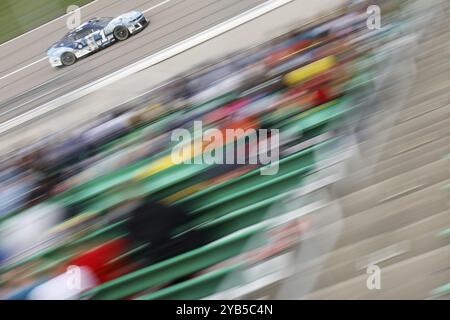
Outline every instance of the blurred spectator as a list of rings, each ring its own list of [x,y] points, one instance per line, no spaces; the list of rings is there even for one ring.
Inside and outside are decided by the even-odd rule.
[[[196,230],[191,230],[177,237],[173,238],[172,233],[176,228],[185,224],[191,220],[191,217],[179,207],[169,207],[148,199],[130,213],[130,219],[127,225],[131,240],[137,245],[149,244],[149,247],[145,249],[144,258],[146,264],[150,264],[155,263],[194,249],[208,242],[209,237],[204,231]]]
[[[65,209],[61,206],[57,204],[52,204],[47,203],[40,204],[11,218],[0,225],[0,248],[6,256],[7,259],[13,259],[20,256],[27,256],[42,249],[47,247],[52,243],[58,243],[57,239],[51,237],[49,230],[64,221],[65,213]]]
[[[73,259],[69,261],[65,268],[66,270],[71,266],[85,267],[90,272],[98,284],[106,282],[118,277],[131,271],[130,263],[129,259],[117,259],[122,255],[124,255],[130,248],[129,240],[122,238],[120,239],[113,240],[82,253],[78,255]]]

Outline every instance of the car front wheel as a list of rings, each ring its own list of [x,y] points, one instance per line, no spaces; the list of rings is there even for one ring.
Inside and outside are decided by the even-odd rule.
[[[61,55],[61,61],[64,66],[68,66],[72,65],[76,62],[76,58],[75,54],[74,54],[70,52],[66,52]]]
[[[124,26],[119,26],[115,28],[113,33],[116,40],[120,41],[124,41],[124,40],[128,39],[129,35],[129,30]]]

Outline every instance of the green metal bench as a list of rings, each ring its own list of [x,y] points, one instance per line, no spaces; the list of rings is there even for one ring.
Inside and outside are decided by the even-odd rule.
[[[263,244],[265,240],[263,236],[259,237],[265,229],[267,225],[259,224],[225,237],[194,250],[126,275],[122,277],[101,285],[86,293],[82,296],[97,299],[120,299],[125,298],[147,289],[168,283],[175,280],[206,268],[237,255],[241,253],[244,248],[250,250],[249,243],[255,248]],[[248,241],[250,238],[255,239],[255,235],[259,241]]]

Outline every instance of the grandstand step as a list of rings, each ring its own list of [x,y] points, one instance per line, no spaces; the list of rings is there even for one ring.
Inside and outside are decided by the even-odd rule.
[[[323,275],[316,284],[315,289],[321,289],[349,279],[357,274],[361,275],[366,273],[366,267],[371,263],[375,264],[383,269],[388,266],[409,258],[443,247],[448,246],[448,241],[442,238],[436,237],[437,231],[442,229],[442,225],[450,224],[450,215],[444,212],[400,228],[393,232],[384,233],[368,239],[363,240],[357,244],[338,249],[339,254],[333,254],[325,260],[328,268],[324,270]]]
[[[406,149],[405,146],[410,145],[414,145],[417,140],[423,144],[429,142],[436,141],[446,137],[448,133],[447,130],[450,126],[450,118],[446,118],[432,125],[424,127],[419,130],[407,134],[401,135],[396,134],[395,136],[399,136],[398,138],[388,141],[383,148],[381,147],[375,148],[378,150],[373,150],[373,152],[383,152],[387,155],[395,156],[402,150]]]
[[[448,170],[449,161],[446,158],[438,161],[430,163],[424,166],[400,174],[373,184],[365,188],[342,197],[339,201],[347,216],[357,213],[393,200],[396,198],[421,190],[443,181],[450,179],[450,174]]]
[[[439,143],[432,143],[428,146],[411,151],[400,156],[395,157],[389,160],[383,161],[377,164],[377,168],[368,166],[364,167],[364,162],[357,161],[355,166],[362,169],[355,171],[350,165],[349,169],[352,173],[339,184],[339,188],[343,190],[338,193],[344,195],[366,188],[373,184],[379,183],[387,179],[400,175],[427,165],[429,163],[437,162],[442,160],[448,162],[446,156],[448,152],[448,148],[445,144],[445,140]],[[424,151],[428,149],[428,153]]]
[[[345,245],[353,243],[362,237],[368,238],[377,234],[394,230],[418,219],[423,219],[433,214],[447,210],[448,206],[448,193],[443,190],[444,183],[440,183],[421,190],[379,205],[356,214],[348,216],[344,222],[345,228],[339,242],[339,245]]]

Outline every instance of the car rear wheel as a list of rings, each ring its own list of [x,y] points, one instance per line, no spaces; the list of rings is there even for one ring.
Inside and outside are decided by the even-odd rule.
[[[115,28],[113,33],[116,40],[120,41],[124,41],[124,40],[128,39],[129,35],[129,30],[124,26],[119,26]]]
[[[66,52],[61,55],[61,61],[64,66],[68,66],[73,65],[76,61],[77,60],[75,54],[74,54],[70,52]]]

